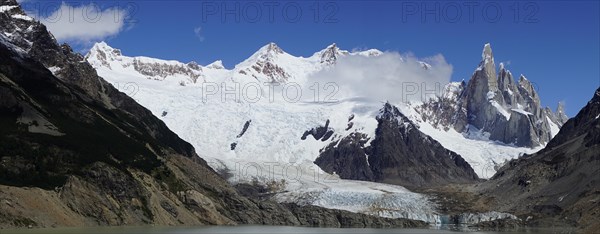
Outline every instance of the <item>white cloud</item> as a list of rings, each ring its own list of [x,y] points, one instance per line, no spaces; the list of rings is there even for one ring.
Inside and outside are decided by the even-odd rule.
[[[93,40],[101,40],[111,36],[115,36],[123,30],[126,23],[127,15],[125,9],[111,8],[102,10],[99,6],[95,4],[83,5],[74,7],[63,2],[59,8],[45,17],[36,17],[47,26],[48,30],[60,41],[66,41],[89,42]]]
[[[194,33],[196,36],[201,42],[204,41],[205,38],[204,37],[202,34],[202,27],[200,26],[195,28],[194,29]]]
[[[312,75],[309,79],[313,82],[318,82],[321,84],[328,82],[333,82],[339,87],[339,91],[336,97],[337,99],[352,98],[358,97],[393,102],[420,101],[440,93],[442,89],[450,80],[453,69],[451,65],[447,63],[442,55],[437,55],[429,58],[419,59],[411,55],[401,55],[395,52],[384,52],[381,56],[367,57],[358,55],[350,56],[346,56],[339,58],[336,65],[330,68]],[[426,69],[422,61],[430,65]]]

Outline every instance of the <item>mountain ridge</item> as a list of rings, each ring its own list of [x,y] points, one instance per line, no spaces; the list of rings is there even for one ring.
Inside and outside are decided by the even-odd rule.
[[[217,68],[232,72],[230,76],[247,75],[259,81],[270,82],[300,82],[303,80],[295,80],[301,74],[308,74],[319,70],[326,66],[334,64],[339,57],[350,55],[359,55],[367,57],[380,55],[384,53],[375,49],[351,52],[339,49],[335,43],[332,44],[308,57],[294,56],[286,52],[275,43],[270,42],[260,48],[246,59],[236,65],[231,69],[225,68],[220,60],[204,66],[198,64],[196,77],[189,80],[188,83],[197,83],[198,77],[202,78],[207,76],[202,73],[203,69],[213,69],[215,64]],[[109,62],[120,59],[109,56],[104,56],[101,54],[110,54],[114,51],[119,51],[118,56],[121,57],[136,60],[148,60],[153,64],[184,65],[184,63],[173,60],[165,60],[157,59],[141,56],[128,57],[121,54],[119,49],[114,48],[110,46],[105,42],[98,42],[93,45],[89,52],[85,55],[85,59],[91,63],[100,66],[110,67]],[[294,64],[293,66],[282,64],[280,60]],[[186,64],[197,64],[193,61]],[[295,70],[294,66],[300,68]]]
[[[308,80],[313,73],[330,69],[337,64],[321,63],[321,56],[328,51],[343,51],[333,44],[307,58],[297,57],[288,54],[275,44],[269,42],[250,57],[261,58],[260,54],[267,54],[266,59],[248,59],[231,70],[199,65],[195,81],[183,73],[165,77],[156,76],[162,72],[156,72],[154,77],[142,74],[128,63],[136,58],[124,56],[119,60],[108,61],[109,66],[103,64],[102,59],[95,55],[93,50],[86,56],[89,62],[104,76],[116,84],[134,84],[137,88],[135,92],[129,93],[142,103],[150,107],[157,116],[167,113],[173,113],[179,116],[186,115],[177,107],[167,103],[145,102],[138,89],[147,86],[155,96],[158,90],[166,92],[163,98],[175,102],[183,102],[178,98],[170,97],[168,90],[189,91],[190,98],[201,94],[196,99],[206,101],[206,96],[202,94],[205,88],[204,84],[216,84],[220,86],[214,96],[222,99],[210,101],[223,102],[223,97],[234,97],[223,90],[238,90],[236,98],[241,100],[244,107],[230,111],[253,110],[257,103],[247,99],[255,94],[243,93],[248,90],[252,91],[258,83],[259,101],[271,100],[283,94],[277,89],[272,90],[263,84],[273,84],[280,87],[300,85],[303,96],[309,96],[315,94],[312,85],[317,80]],[[533,145],[525,144],[521,146],[511,141],[507,143],[497,139],[496,135],[503,135],[504,128],[499,127],[495,136],[491,136],[494,129],[478,129],[470,124],[466,109],[466,97],[468,82],[450,83],[444,87],[439,98],[423,103],[395,103],[416,125],[423,125],[422,131],[433,137],[445,147],[463,156],[473,167],[481,179],[491,177],[497,168],[507,160],[518,157],[521,153],[531,153],[540,149],[542,145]],[[540,110],[537,119],[544,123],[554,123],[544,128],[534,128],[525,123],[530,119],[524,109],[489,106],[491,123],[497,119],[506,122],[506,116],[495,114],[501,109],[506,113],[514,112],[513,116],[521,116],[522,125],[513,124],[511,132],[515,132],[522,127],[534,136],[537,130],[549,137],[557,132],[560,125],[559,121],[548,120],[543,116],[555,116],[547,108]],[[346,117],[355,113],[350,112],[332,124],[340,126],[334,135],[338,134],[343,137],[361,128],[368,128],[363,133],[369,135],[370,140],[374,138],[374,124],[369,120],[364,123],[369,126],[360,126],[355,124],[354,128],[346,130]],[[186,123],[180,119],[178,123],[173,122],[170,126],[177,130],[183,125],[187,125],[176,131],[182,134],[191,142],[204,142],[210,144],[215,142],[200,139],[194,134],[183,133],[183,129],[193,128],[210,129],[208,126],[202,127],[192,122]],[[375,59],[383,53],[374,49],[361,52],[339,53],[335,60],[345,56],[355,56]],[[325,122],[329,118],[322,116],[318,119],[296,130],[300,134]],[[222,139],[226,144],[226,149],[230,150],[235,145],[236,152],[245,147],[239,144],[243,139]],[[314,151],[313,147],[325,147],[324,143],[319,143],[314,146],[299,146],[303,154]],[[368,102],[369,114],[377,110],[381,105]],[[499,93],[490,99],[498,103],[504,99]],[[287,146],[295,149],[301,144],[313,144],[306,141],[291,143],[296,146]],[[422,62],[420,68],[427,72],[432,66],[428,64]],[[190,103],[190,108],[197,108],[208,104]],[[252,117],[245,117],[235,126],[241,126]],[[280,103],[288,108],[296,108],[294,103]],[[506,84],[517,83],[503,76]],[[229,115],[246,115],[250,113],[222,113]],[[502,92],[518,92],[515,85],[510,90]],[[487,103],[487,91],[483,95],[481,99]],[[310,162],[315,159],[308,155],[297,158],[308,158]],[[224,111],[223,107],[215,107],[217,112]],[[482,54],[482,67],[485,62],[485,54]],[[459,143],[454,139],[458,138],[466,142]],[[180,67],[186,67],[185,63],[178,63]],[[269,127],[268,120],[262,128]],[[488,158],[487,154],[498,154]],[[487,45],[489,51],[491,54],[491,45]],[[348,99],[341,102],[349,102],[354,99]],[[223,154],[228,152],[215,152],[215,154]],[[164,65],[158,64],[152,67],[160,67]],[[464,147],[472,143],[474,147]],[[225,105],[220,102],[213,105]],[[213,149],[222,148],[215,145]],[[253,121],[253,125],[261,123]],[[492,54],[488,60],[493,60]],[[507,68],[502,64],[502,70]],[[374,119],[375,115],[367,117]],[[169,116],[161,118],[168,120]],[[255,139],[261,142],[265,139]],[[507,122],[501,125],[508,126]],[[291,135],[285,138],[295,137]]]

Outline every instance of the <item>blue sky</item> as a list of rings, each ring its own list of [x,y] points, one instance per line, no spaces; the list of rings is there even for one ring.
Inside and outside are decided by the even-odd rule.
[[[447,1],[346,1],[342,2],[312,1],[290,1],[284,2],[262,1],[186,1],[104,1],[94,2],[102,13],[102,20],[77,26],[81,34],[58,36],[59,40],[73,44],[76,49],[83,51],[96,41],[106,40],[111,46],[122,49],[125,55],[139,55],[205,64],[221,59],[229,69],[269,42],[274,42],[292,55],[308,56],[334,42],[346,50],[370,48],[415,54],[418,58],[442,54],[453,67],[452,80],[468,79],[481,59],[481,51],[484,43],[491,42],[497,64],[504,61],[515,76],[523,74],[536,84],[543,104],[555,108],[559,101],[565,101],[569,116],[573,116],[584,106],[600,83],[600,4],[596,1],[555,1],[533,2],[512,1],[482,2]],[[49,17],[62,3],[71,6],[89,6],[89,1],[56,2],[27,0],[22,3],[30,11],[39,13],[40,17]],[[72,22],[62,25],[68,29],[75,28]],[[108,11],[116,5],[120,10]]]

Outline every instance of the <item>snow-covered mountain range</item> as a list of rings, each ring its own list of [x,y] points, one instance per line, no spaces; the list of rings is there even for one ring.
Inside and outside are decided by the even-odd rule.
[[[226,88],[217,87],[219,91],[238,88],[238,95],[248,95],[243,88],[245,84],[256,82],[261,85],[265,83],[291,83],[309,86],[310,74],[335,66],[336,60],[345,57],[360,56],[371,57],[385,54],[377,50],[350,52],[339,49],[335,43],[307,58],[291,56],[273,43],[267,44],[247,59],[230,70],[223,67],[219,60],[204,67],[193,62],[185,63],[142,57],[123,56],[120,50],[112,48],[105,43],[97,43],[85,57],[98,71],[100,75],[120,88],[158,115],[176,132],[208,156],[217,155],[221,158],[264,160],[290,163],[313,162],[319,155],[319,151],[331,143],[356,132],[365,133],[370,142],[375,136],[376,115],[385,100],[372,100],[360,98],[338,98],[339,102],[329,103],[302,101],[293,103],[274,96],[273,100],[266,98],[254,103],[243,97],[236,99],[219,92],[209,97],[206,83],[215,83]],[[519,86],[513,83],[511,73],[504,66],[500,65],[501,88],[496,84],[490,92],[484,82],[497,80],[490,45],[485,45],[482,63],[475,69],[473,82],[451,83],[445,86],[442,95],[429,101],[393,103],[426,134],[438,141],[445,147],[461,155],[482,179],[493,175],[495,168],[505,161],[521,154],[534,152],[549,139],[566,119],[562,113],[557,117],[548,109],[541,109],[535,90],[526,88],[528,83],[523,77]],[[509,124],[514,131],[543,136],[532,140],[535,144],[517,144],[506,142],[495,134]],[[334,134],[327,140],[300,139],[304,131],[324,125],[327,120]],[[484,100],[479,105],[486,108],[481,118],[472,120],[475,111],[466,112],[467,107],[477,109],[477,101]],[[525,104],[523,100],[527,90],[531,90],[533,97],[526,96],[531,102]],[[237,138],[246,122],[250,123],[242,137]],[[530,124],[518,125],[521,114]],[[261,95],[266,96],[268,87],[262,86]],[[347,126],[349,116],[354,116],[351,127]],[[519,94],[518,99],[509,97],[510,92]]]

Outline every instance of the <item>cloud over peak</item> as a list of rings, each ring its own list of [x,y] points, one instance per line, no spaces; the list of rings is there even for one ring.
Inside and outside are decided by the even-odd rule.
[[[64,2],[56,10],[44,15],[40,15],[34,16],[47,26],[48,30],[60,41],[67,41],[87,43],[97,40],[102,40],[108,37],[114,36],[123,31],[126,25],[127,16],[127,10],[116,7],[102,9],[99,5],[92,3],[85,5],[72,6]]]
[[[447,63],[442,55],[436,55],[431,57],[420,59],[412,55],[402,55],[396,52],[385,52],[378,56],[371,57],[361,56],[345,56],[340,58],[335,66],[312,75],[311,80],[321,82],[334,82],[339,88],[339,93],[341,98],[366,97],[373,99],[383,101],[399,102],[416,101],[423,101],[423,99],[430,98],[439,93],[444,86],[449,83],[453,69],[451,65]]]

